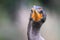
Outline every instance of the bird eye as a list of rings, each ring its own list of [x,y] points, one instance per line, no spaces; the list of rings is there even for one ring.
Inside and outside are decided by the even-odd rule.
[[[43,13],[43,11],[38,12],[41,13]]]
[[[33,12],[33,10],[30,11]]]

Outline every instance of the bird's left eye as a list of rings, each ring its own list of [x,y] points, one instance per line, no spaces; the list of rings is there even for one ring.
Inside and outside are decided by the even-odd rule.
[[[33,10],[30,11],[33,12]]]
[[[43,13],[43,11],[38,12],[41,13]]]

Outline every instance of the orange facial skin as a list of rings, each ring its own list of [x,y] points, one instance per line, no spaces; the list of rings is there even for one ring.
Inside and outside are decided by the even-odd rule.
[[[31,16],[34,21],[36,22],[40,21],[43,17],[42,13],[40,13],[34,9],[32,9],[33,11],[32,16]]]

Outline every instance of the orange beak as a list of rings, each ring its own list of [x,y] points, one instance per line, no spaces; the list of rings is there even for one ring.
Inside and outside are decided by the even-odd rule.
[[[34,9],[32,9],[33,11],[32,15],[32,19],[36,22],[40,21],[43,17],[42,13],[40,13]]]

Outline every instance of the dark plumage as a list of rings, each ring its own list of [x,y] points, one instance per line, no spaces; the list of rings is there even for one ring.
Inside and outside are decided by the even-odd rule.
[[[28,40],[44,40],[43,36],[42,38],[39,32],[40,29],[43,23],[45,22],[46,18],[46,14],[43,9],[42,7],[38,6],[33,6],[33,8],[32,8],[30,17],[29,21],[27,34],[28,38]]]

